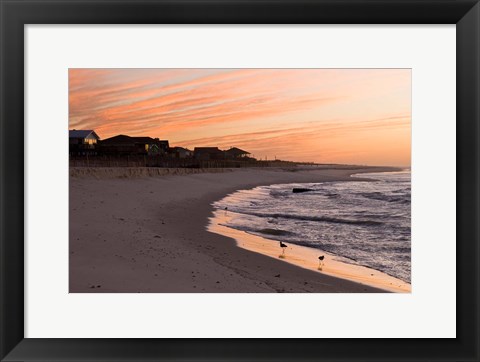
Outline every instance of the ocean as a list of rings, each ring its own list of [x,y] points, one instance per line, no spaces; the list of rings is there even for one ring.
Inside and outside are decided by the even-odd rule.
[[[237,191],[214,203],[214,208],[222,210],[227,206],[230,219],[226,226],[271,239],[319,249],[334,255],[340,261],[369,267],[388,274],[409,283],[411,282],[411,175],[410,171],[383,173],[372,173],[357,175],[374,181],[348,181],[286,184],[278,184]],[[307,192],[293,193],[294,188],[309,189]]]

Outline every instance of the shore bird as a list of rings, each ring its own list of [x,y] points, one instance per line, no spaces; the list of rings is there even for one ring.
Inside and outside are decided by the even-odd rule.
[[[224,209],[225,211],[225,215],[227,215],[228,207],[226,207]]]
[[[319,264],[318,269],[321,270],[322,270],[324,263],[324,257],[325,259],[324,255],[322,255],[318,257],[319,261]]]
[[[288,246],[280,241],[280,246],[282,249],[282,255],[286,254],[285,253],[285,248],[288,248],[286,247]]]

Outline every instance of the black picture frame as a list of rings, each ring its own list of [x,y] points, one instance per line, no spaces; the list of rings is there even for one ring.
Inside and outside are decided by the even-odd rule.
[[[195,361],[219,360],[226,361],[346,360],[359,361],[375,360],[394,361],[479,361],[479,348],[479,148],[480,6],[477,0],[336,0],[215,1],[107,0],[86,1],[50,0],[46,1],[24,0],[1,0],[1,118],[0,127],[1,147],[0,170],[1,274],[0,355],[1,361],[49,361],[72,360],[79,361],[184,360]],[[451,339],[28,339],[24,338],[24,77],[24,25],[29,24],[155,24],[159,23],[227,24],[456,24],[457,126],[456,140],[457,154],[457,338]]]

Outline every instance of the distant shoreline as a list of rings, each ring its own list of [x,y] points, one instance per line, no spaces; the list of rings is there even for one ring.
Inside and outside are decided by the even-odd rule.
[[[231,172],[241,170],[256,170],[283,171],[292,172],[307,171],[330,170],[339,170],[360,171],[359,174],[364,173],[363,170],[384,170],[374,172],[389,172],[402,171],[404,168],[386,166],[366,166],[356,165],[326,164],[322,165],[312,165],[268,167],[221,168],[174,168],[152,167],[69,167],[69,176],[76,178],[95,178],[99,179],[110,178],[133,178],[150,177],[212,173],[220,173]],[[352,176],[358,172],[352,172]]]

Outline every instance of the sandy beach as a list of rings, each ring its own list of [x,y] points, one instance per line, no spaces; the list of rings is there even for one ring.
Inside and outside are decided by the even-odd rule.
[[[162,292],[339,292],[355,293],[376,292],[409,292],[411,286],[371,269],[337,263],[329,254],[325,269],[318,272],[315,262],[305,262],[309,257],[310,248],[292,247],[289,262],[278,258],[278,250],[259,250],[258,246],[266,243],[259,238],[245,247],[239,240],[246,242],[245,235],[226,234],[232,230],[207,230],[213,214],[212,203],[237,190],[278,183],[301,182],[344,181],[355,179],[349,175],[370,172],[394,171],[394,168],[382,168],[329,165],[307,169],[231,169],[195,171],[160,169],[130,169],[70,168],[70,190],[69,291],[82,293],[97,292],[109,293]]]
[[[208,230],[231,238],[236,240],[237,246],[253,252],[260,253],[275,259],[279,258],[286,262],[308,270],[361,283],[370,286],[383,289],[387,291],[400,293],[411,292],[411,285],[389,275],[370,268],[341,261],[339,257],[328,253],[322,250],[289,243],[285,243],[286,247],[285,252],[281,252],[276,241],[224,226],[234,213],[217,210],[214,215],[210,220]],[[323,255],[324,259],[321,264],[318,260],[318,255]]]

